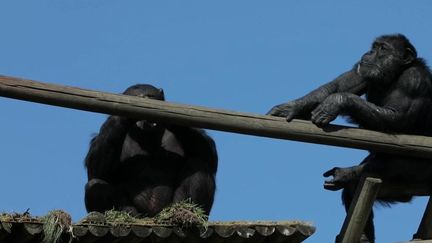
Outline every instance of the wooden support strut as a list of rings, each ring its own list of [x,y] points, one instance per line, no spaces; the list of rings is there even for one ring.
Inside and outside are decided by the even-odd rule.
[[[309,121],[295,120],[289,123],[283,118],[222,110],[188,105],[183,105],[131,96],[113,94],[57,85],[50,84],[4,76],[0,76],[0,96],[64,107],[82,110],[151,120],[155,122],[163,122],[252,135],[322,144],[400,154],[428,158],[432,158],[432,137],[405,135],[394,135],[362,129],[334,125],[330,125],[322,129],[317,127]]]
[[[432,197],[429,197],[429,198],[425,211],[418,229],[416,233],[415,235],[414,233],[413,239],[432,239]],[[429,241],[432,243],[432,240]]]
[[[358,187],[346,217],[339,235],[337,242],[344,243],[348,243],[359,242],[361,236],[368,219],[373,206],[375,200],[378,194],[382,181],[382,180],[377,178],[367,177],[367,178],[360,180]]]

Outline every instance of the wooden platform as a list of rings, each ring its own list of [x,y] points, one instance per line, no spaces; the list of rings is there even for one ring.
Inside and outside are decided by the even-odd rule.
[[[201,226],[185,228],[173,225],[155,224],[144,224],[118,223],[114,224],[107,222],[89,222],[73,224],[65,228],[61,234],[58,242],[85,243],[103,242],[108,243],[114,242],[119,243],[143,243],[166,242],[176,243],[187,242],[203,243],[222,242],[229,242],[234,243],[238,242],[251,243],[265,242],[298,243],[302,242],[315,232],[315,227],[308,224],[297,221],[263,222],[249,222],[242,221],[238,222],[210,222],[205,227]],[[23,219],[0,220],[0,243],[10,243],[14,242],[25,243],[36,243],[43,242],[46,235],[43,222],[37,219],[29,218]]]

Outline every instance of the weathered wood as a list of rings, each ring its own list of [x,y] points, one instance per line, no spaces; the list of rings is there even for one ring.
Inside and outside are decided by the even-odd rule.
[[[283,118],[222,110],[207,108],[203,107],[177,104],[135,97],[94,91],[43,83],[10,77],[0,76],[0,96],[76,109],[152,120],[156,122],[163,122],[245,134],[306,142],[362,149],[432,158],[432,138],[423,136],[401,135],[392,135],[379,132],[342,126],[331,125],[323,129],[318,128],[309,121],[295,120],[288,124]]]
[[[421,239],[423,240],[432,239],[432,199],[430,196],[425,210],[425,211],[418,229],[416,233],[413,237],[415,239]]]
[[[369,216],[380,187],[382,182],[381,179],[368,177],[360,182],[353,200],[351,204],[343,225],[340,233],[338,239],[340,243],[350,243],[359,242],[360,238]]]

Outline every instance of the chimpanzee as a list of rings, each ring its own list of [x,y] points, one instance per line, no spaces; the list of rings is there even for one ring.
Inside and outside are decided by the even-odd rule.
[[[165,207],[173,203],[189,199],[194,203],[202,207],[207,215],[209,214],[213,203],[216,186],[215,182],[218,160],[215,142],[201,129],[153,122],[146,120],[138,120],[117,116],[109,116],[100,129],[100,133],[91,140],[89,151],[85,159],[85,164],[88,174],[88,182],[85,188],[85,204],[88,212],[95,211],[103,212],[112,209],[125,211],[134,216],[144,216],[151,217],[155,215]],[[165,101],[163,90],[147,84],[137,84],[126,89],[122,94]]]
[[[267,113],[270,115],[284,117],[290,122],[293,118],[310,119],[319,127],[323,127],[340,115],[344,115],[362,128],[371,129],[392,133],[405,133],[423,135],[432,135],[432,75],[424,60],[417,57],[416,49],[404,35],[400,34],[379,36],[373,43],[371,49],[362,56],[360,61],[354,65],[353,69],[341,75],[334,80],[322,86],[303,97],[274,107]],[[348,168],[334,168],[324,173],[324,177],[333,176],[333,179],[325,182],[324,187],[329,190],[336,190],[343,189],[342,198],[347,211],[349,207],[360,176],[372,174],[383,179],[383,183],[415,183],[432,186],[432,164],[430,160],[370,151],[369,155],[359,165]],[[363,242],[374,242],[373,214],[371,214],[362,236]],[[378,201],[387,204],[395,202],[408,202],[412,198],[406,196],[396,196],[392,197],[378,197]],[[366,95],[364,100],[360,95]]]

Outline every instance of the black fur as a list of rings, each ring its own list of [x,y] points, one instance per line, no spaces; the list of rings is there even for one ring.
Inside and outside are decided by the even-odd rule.
[[[215,143],[202,129],[172,125],[167,125],[144,120],[138,121],[132,119],[116,116],[109,116],[101,128],[99,134],[91,140],[89,151],[85,159],[85,164],[88,174],[88,182],[85,188],[85,203],[87,211],[97,211],[102,212],[112,209],[127,211],[135,216],[153,216],[172,203],[178,202],[189,198],[195,203],[201,206],[209,214],[213,203],[216,185],[215,180],[218,160]],[[128,88],[123,94],[159,100],[164,100],[163,91],[150,85],[135,85]]]
[[[405,133],[432,136],[432,78],[430,70],[423,59],[417,57],[417,53],[414,47],[406,37],[400,34],[379,36],[373,43],[370,51],[366,52],[353,69],[343,74],[334,80],[322,86],[303,97],[274,107],[269,111],[269,115],[286,117],[289,122],[294,118],[311,119],[313,123],[320,127],[325,126],[339,115],[346,115],[360,127],[393,133]],[[360,165],[348,168],[334,168],[326,172],[324,176],[333,176],[332,180],[326,181],[325,188],[331,190],[343,189],[343,201],[347,210],[350,204],[359,179],[363,174],[373,174],[382,178],[385,183],[416,183],[432,186],[432,163],[424,159],[406,157],[382,153],[371,152]],[[364,231],[370,243],[374,241],[373,212]],[[410,197],[395,197],[377,199],[384,203],[403,202],[411,201]],[[365,94],[365,99],[360,97]]]

